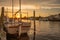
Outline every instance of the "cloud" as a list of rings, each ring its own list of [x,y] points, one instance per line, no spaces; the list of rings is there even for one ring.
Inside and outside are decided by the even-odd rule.
[[[41,8],[48,9],[56,8],[60,8],[60,4],[48,4],[46,5],[41,5]]]
[[[54,3],[57,1],[58,2],[60,0],[22,0],[22,4],[43,4]]]
[[[60,0],[21,0],[21,5],[35,5],[39,7],[50,9],[51,8],[60,8]],[[12,0],[4,0],[0,0],[0,6],[4,5],[5,6],[12,6]],[[14,3],[14,6],[19,6],[19,0],[13,0],[14,1],[13,5]]]
[[[0,0],[0,6],[12,6],[12,0]],[[18,4],[18,0],[13,0],[14,7],[15,6],[19,5]]]
[[[36,5],[43,8],[47,9],[56,8],[60,8],[60,0],[22,0],[22,4],[23,4],[27,5],[25,4],[30,5]]]
[[[60,0],[55,0],[55,1],[50,4],[60,4]]]

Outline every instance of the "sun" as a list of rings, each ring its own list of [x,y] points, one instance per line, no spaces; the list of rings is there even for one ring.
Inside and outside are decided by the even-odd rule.
[[[16,18],[20,18],[20,14],[18,12],[16,15]]]
[[[21,11],[24,12],[31,9],[38,9],[40,8],[34,5],[21,5]],[[17,17],[15,18],[20,18],[20,16],[19,11],[16,15],[12,16],[12,10],[11,12],[12,7],[5,7],[10,9],[7,10],[9,10],[8,17],[10,18],[15,17],[13,18]],[[20,10],[19,7],[20,6],[16,6],[12,9],[14,9],[14,13],[19,10]],[[22,17],[24,16],[26,15],[22,15]],[[27,10],[24,10],[25,9]]]

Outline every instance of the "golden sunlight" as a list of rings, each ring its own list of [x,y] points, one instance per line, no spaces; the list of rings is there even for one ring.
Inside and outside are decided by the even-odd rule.
[[[10,13],[9,13],[6,15],[10,18],[12,18],[12,14]]]
[[[34,5],[23,5],[22,4],[21,9],[38,9],[40,8]]]
[[[39,9],[41,7],[34,5],[21,5],[21,9]],[[14,9],[19,9],[19,7],[15,6]],[[7,7],[11,9],[13,8],[11,7]]]
[[[20,14],[18,14],[20,13],[16,14],[16,18],[20,18]]]
[[[22,13],[24,11],[30,10],[28,9],[39,9],[39,7],[35,5],[21,5],[21,7],[22,11],[21,9]],[[9,9],[8,17],[11,18],[12,18],[12,11],[11,12],[12,7],[8,7]],[[13,8],[14,12],[14,13],[19,10],[19,6],[18,8],[17,6]],[[18,12],[15,17],[15,15],[14,14],[13,18],[17,17],[15,18],[20,18],[20,14]],[[22,17],[26,16],[24,15],[24,13]],[[27,10],[23,10],[23,9],[27,9]],[[31,12],[30,11],[30,13],[31,13]]]

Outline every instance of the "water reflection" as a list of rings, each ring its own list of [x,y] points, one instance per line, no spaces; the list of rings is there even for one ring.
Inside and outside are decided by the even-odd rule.
[[[19,40],[29,40],[29,37],[27,33],[21,33]]]
[[[49,26],[51,34],[56,35],[58,35],[59,37],[60,33],[60,22],[49,22],[50,25]]]
[[[56,22],[46,21],[36,21],[36,34],[39,35],[44,35],[51,34],[60,33],[60,22]],[[33,21],[32,24],[31,28],[33,28]],[[32,31],[31,30],[31,32],[32,32]]]
[[[60,22],[56,22],[46,21],[36,21],[36,40],[60,40]],[[33,39],[33,35],[34,31],[33,32],[34,28],[34,25],[32,19],[31,22],[31,27],[29,32],[27,33],[29,34],[25,33],[20,34],[19,40],[32,40]],[[15,38],[14,40],[16,40]],[[19,28],[19,30],[20,30],[20,29]],[[12,40],[13,40],[13,39],[12,38]]]
[[[36,40],[60,40],[60,22],[56,22],[46,21],[36,21]],[[30,34],[28,34],[32,37],[31,38],[33,38],[32,35],[33,37],[33,28],[34,30],[33,24],[34,26],[33,21],[31,21],[32,24],[31,25]]]
[[[6,36],[7,40],[18,40],[18,34],[11,34],[7,33]]]

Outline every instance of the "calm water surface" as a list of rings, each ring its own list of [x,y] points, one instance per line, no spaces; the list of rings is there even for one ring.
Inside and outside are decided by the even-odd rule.
[[[46,21],[35,21],[36,23],[36,40],[60,40],[60,22],[56,22]],[[31,21],[31,28],[29,32],[28,32],[30,39],[31,40],[33,39],[33,34],[34,30],[33,32],[34,26],[33,22],[34,23],[35,22]]]
[[[38,40],[60,40],[60,22],[56,22],[48,21],[35,21],[36,25],[35,24],[36,28],[36,34],[35,39]],[[31,21],[31,27],[28,33],[28,35],[26,35],[26,36],[22,38],[22,37],[21,35],[22,40],[33,40],[34,34],[34,21],[31,20],[30,23]],[[24,21],[26,21],[25,19]],[[20,38],[20,40],[21,40],[21,39]]]

